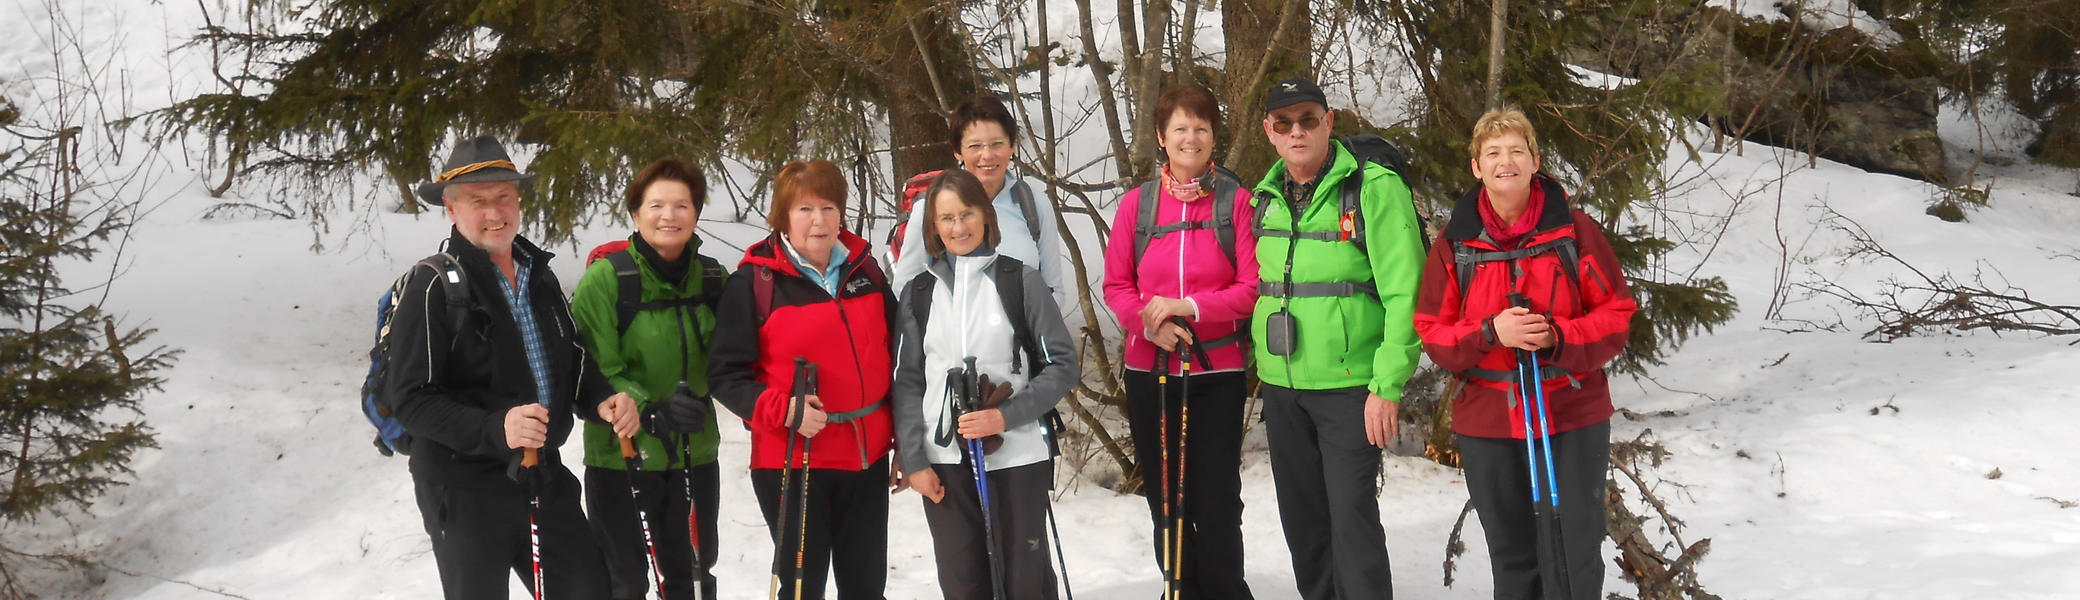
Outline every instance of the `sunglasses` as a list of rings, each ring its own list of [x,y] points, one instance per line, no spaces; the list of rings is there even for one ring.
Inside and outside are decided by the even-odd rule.
[[[1314,115],[1306,115],[1297,121],[1275,120],[1271,122],[1271,127],[1274,132],[1281,135],[1290,134],[1296,122],[1302,131],[1311,131],[1320,127],[1323,121],[1321,117]]]

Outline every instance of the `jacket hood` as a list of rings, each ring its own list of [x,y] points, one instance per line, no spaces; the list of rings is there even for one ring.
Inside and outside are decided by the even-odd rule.
[[[1478,206],[1483,186],[1477,184],[1461,196],[1454,206],[1448,223],[1443,232],[1443,237],[1450,240],[1463,241],[1480,238],[1485,235],[1485,228]],[[1542,172],[1534,177],[1534,184],[1539,186],[1544,195],[1545,201],[1540,220],[1532,232],[1537,233],[1571,225],[1573,221],[1566,191],[1557,180]]]
[[[803,276],[788,256],[780,238],[783,234],[776,231],[747,248],[738,266],[759,265],[789,276],[800,277]],[[843,270],[848,275],[866,261],[871,259],[869,241],[848,230],[840,230],[837,241],[845,247],[848,255]]]

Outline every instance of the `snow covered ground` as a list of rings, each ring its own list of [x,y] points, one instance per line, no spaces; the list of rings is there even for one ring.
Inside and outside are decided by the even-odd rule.
[[[1725,277],[1743,309],[1734,322],[1688,342],[1647,380],[1617,382],[1617,404],[1639,417],[1615,419],[1613,436],[1629,439],[1649,429],[1673,454],[1656,474],[1687,539],[1712,538],[1714,551],[1700,566],[1706,588],[1728,598],[2080,598],[2080,510],[2061,507],[2080,500],[2080,444],[2070,430],[2080,421],[2080,351],[2071,338],[1941,334],[1873,344],[1859,336],[1873,324],[1838,302],[1791,293],[1779,319],[1764,318],[1779,285],[1827,280],[1864,295],[1905,271],[1895,265],[1844,259],[1845,236],[1827,224],[1829,210],[1857,223],[1891,251],[1928,273],[1984,270],[2049,301],[2080,304],[2080,205],[2074,173],[2015,162],[2013,133],[1998,132],[1980,181],[1993,183],[1990,205],[1955,225],[1921,214],[1934,189],[1920,182],[1879,175],[1758,145],[1702,156],[1702,165],[1672,156],[1662,232],[1692,239],[1668,259],[1671,273]],[[110,567],[93,581],[54,581],[47,598],[424,598],[438,595],[438,581],[402,461],[376,455],[355,399],[365,369],[375,295],[406,265],[431,251],[448,226],[442,217],[379,214],[356,236],[327,235],[327,251],[311,253],[312,229],[300,220],[201,220],[214,201],[201,191],[199,165],[175,161],[124,253],[106,304],[113,313],[160,329],[153,341],[185,350],[163,393],[150,395],[144,408],[162,448],[138,456],[134,481],[102,498],[92,518],[59,515],[8,530],[37,550],[79,550]],[[1466,495],[1457,473],[1420,458],[1393,458],[1382,500],[1400,598],[1487,598],[1486,562],[1477,523],[1469,523],[1455,588],[1441,587],[1444,540]],[[1143,598],[1160,590],[1142,502],[1084,483],[1067,489],[1057,502],[1071,580],[1084,598]],[[720,579],[724,599],[763,597],[771,548],[742,471],[724,470]],[[1249,577],[1260,599],[1296,598],[1267,465],[1258,453],[1244,465]],[[135,67],[193,74],[193,54],[160,54],[199,21],[188,8],[132,2],[113,8],[71,9],[89,24],[119,24]],[[890,599],[939,597],[917,495],[897,496],[890,520]],[[32,35],[44,3],[27,0],[0,51],[2,79],[39,71]],[[734,223],[703,223],[710,253],[728,264],[759,229]],[[1944,135],[1955,161],[1978,142],[1967,120],[1947,114]],[[742,468],[748,448],[742,428],[724,424],[723,465]],[[143,78],[140,97],[177,97],[202,82]],[[573,283],[583,249],[563,245],[555,269]],[[75,286],[110,271],[106,257],[67,272]],[[626,234],[604,226],[579,233],[582,248]],[[1630,594],[1613,569],[1604,589]]]

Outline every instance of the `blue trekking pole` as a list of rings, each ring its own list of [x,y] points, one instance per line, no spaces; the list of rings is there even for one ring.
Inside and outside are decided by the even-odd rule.
[[[992,504],[987,477],[987,471],[983,438],[966,439],[966,448],[973,464],[977,491],[984,523],[986,551],[988,559],[994,600],[1006,600],[1003,579],[1003,569],[991,510]],[[966,357],[960,379],[960,389],[957,395],[961,398],[963,413],[979,410],[984,400],[975,357]]]
[[[1518,359],[1517,374],[1519,381],[1518,401],[1522,406],[1522,411],[1533,504],[1538,530],[1538,544],[1542,546],[1544,558],[1541,562],[1548,582],[1558,600],[1570,600],[1572,592],[1567,567],[1560,514],[1560,496],[1551,445],[1551,433],[1543,388],[1543,376],[1535,352],[1518,349],[1516,353]],[[1529,298],[1518,291],[1508,295],[1512,307],[1530,308]],[[1533,445],[1532,404],[1534,398],[1537,404],[1537,446]],[[1540,489],[1540,455],[1542,449],[1546,489],[1543,495]]]

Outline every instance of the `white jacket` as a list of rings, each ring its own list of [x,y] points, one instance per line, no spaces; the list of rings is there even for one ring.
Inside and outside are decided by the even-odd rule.
[[[1009,382],[1015,391],[999,408],[1006,421],[1002,447],[984,458],[990,471],[1039,463],[1051,459],[1040,418],[1065,396],[1081,376],[1071,341],[1051,295],[1034,268],[1021,266],[1026,320],[1042,350],[1032,361],[1046,364],[1041,376],[1029,381],[1030,369],[1020,368],[1014,373],[1014,330],[995,286],[997,254],[954,257],[934,259],[918,277],[934,278],[927,326],[920,326],[914,315],[916,279],[902,287],[895,386],[892,390],[901,465],[909,473],[931,464],[960,464],[966,451],[965,439],[958,435],[957,415],[948,388],[948,371],[964,367],[964,358],[976,357],[977,371],[995,382]],[[940,438],[951,438],[948,445],[939,445]]]

